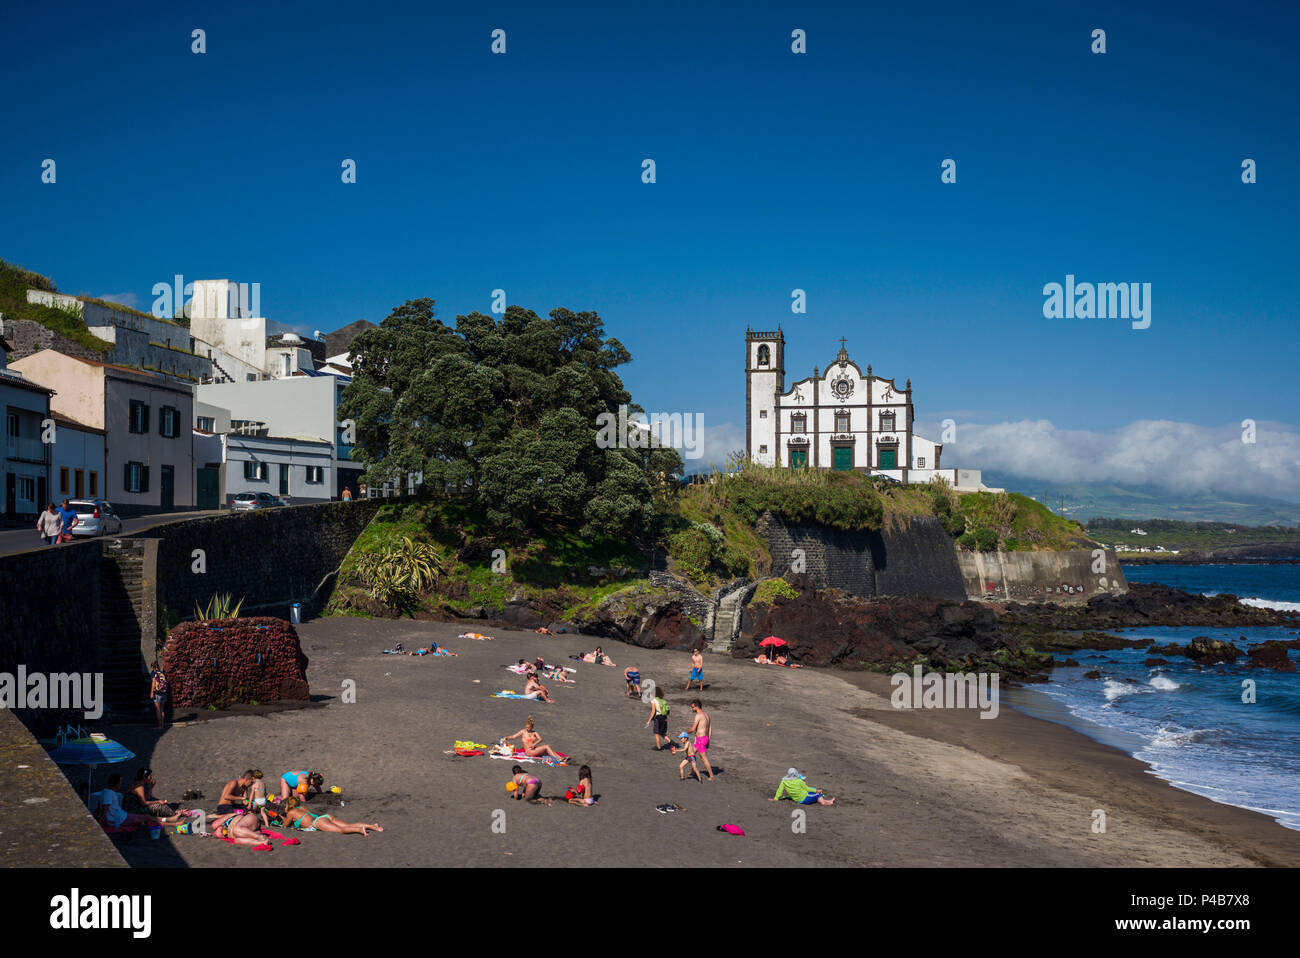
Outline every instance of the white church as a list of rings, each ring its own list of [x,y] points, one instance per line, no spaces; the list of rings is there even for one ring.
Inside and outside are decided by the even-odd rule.
[[[813,374],[786,387],[783,332],[746,331],[746,407],[747,455],[759,465],[853,471],[886,476],[904,483],[926,482],[942,477],[960,491],[984,490],[980,470],[948,468],[942,466],[943,445],[915,434],[911,379],[900,389],[894,380],[876,376],[869,364],[864,372],[848,355],[842,338],[839,352],[823,373],[814,367]]]

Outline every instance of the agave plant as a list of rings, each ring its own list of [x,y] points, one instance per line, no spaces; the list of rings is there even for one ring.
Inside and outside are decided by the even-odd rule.
[[[244,600],[241,596],[239,601],[232,606],[232,596],[228,593],[222,594],[218,593],[212,596],[206,608],[200,607],[196,601],[196,619],[200,621],[211,621],[237,618]]]
[[[443,570],[441,561],[432,546],[426,543],[416,543],[409,537],[403,536],[395,542],[387,543],[381,551],[362,554],[356,562],[355,571],[374,599],[389,605],[400,605],[429,590]]]

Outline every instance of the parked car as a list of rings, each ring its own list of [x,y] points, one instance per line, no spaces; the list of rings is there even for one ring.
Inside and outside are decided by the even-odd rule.
[[[109,503],[102,499],[75,499],[69,501],[70,507],[77,512],[78,524],[72,528],[71,535],[93,537],[121,533],[123,524]]]
[[[268,492],[244,492],[232,495],[230,505],[231,511],[245,511],[289,505],[286,501]]]

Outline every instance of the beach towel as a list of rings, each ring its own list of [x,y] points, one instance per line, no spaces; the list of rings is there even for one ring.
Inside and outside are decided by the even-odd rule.
[[[491,748],[490,757],[495,759],[510,760],[521,763],[540,764],[551,766],[568,765],[567,756],[562,760],[558,760],[549,755],[537,757],[529,756],[523,749],[516,749],[508,745],[499,744]]]
[[[508,690],[492,693],[492,697],[500,698],[536,700],[540,701],[539,697],[540,693],[537,692],[525,694],[521,694]]]
[[[477,633],[467,632],[459,635],[458,638],[480,640],[492,640],[494,637]]]
[[[717,830],[725,832],[734,835],[744,836],[745,834],[744,830],[738,826],[733,824],[723,824],[717,826]]]

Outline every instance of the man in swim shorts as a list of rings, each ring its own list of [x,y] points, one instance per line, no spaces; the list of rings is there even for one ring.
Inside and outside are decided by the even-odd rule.
[[[702,675],[703,673],[703,660],[701,652],[699,648],[692,649],[692,657],[691,661],[692,665],[684,690],[689,691],[692,682],[697,682],[699,686],[699,691],[703,691]]]
[[[708,715],[702,708],[700,699],[693,699],[690,704],[690,709],[696,715],[688,734],[692,734],[694,738],[688,745],[686,751],[688,757],[679,764],[679,776],[683,781],[685,777],[685,767],[689,763],[698,781],[703,781],[696,764],[697,756],[704,764],[711,782],[714,777],[707,753],[710,742],[711,721]],[[673,747],[674,755],[677,749]]]

